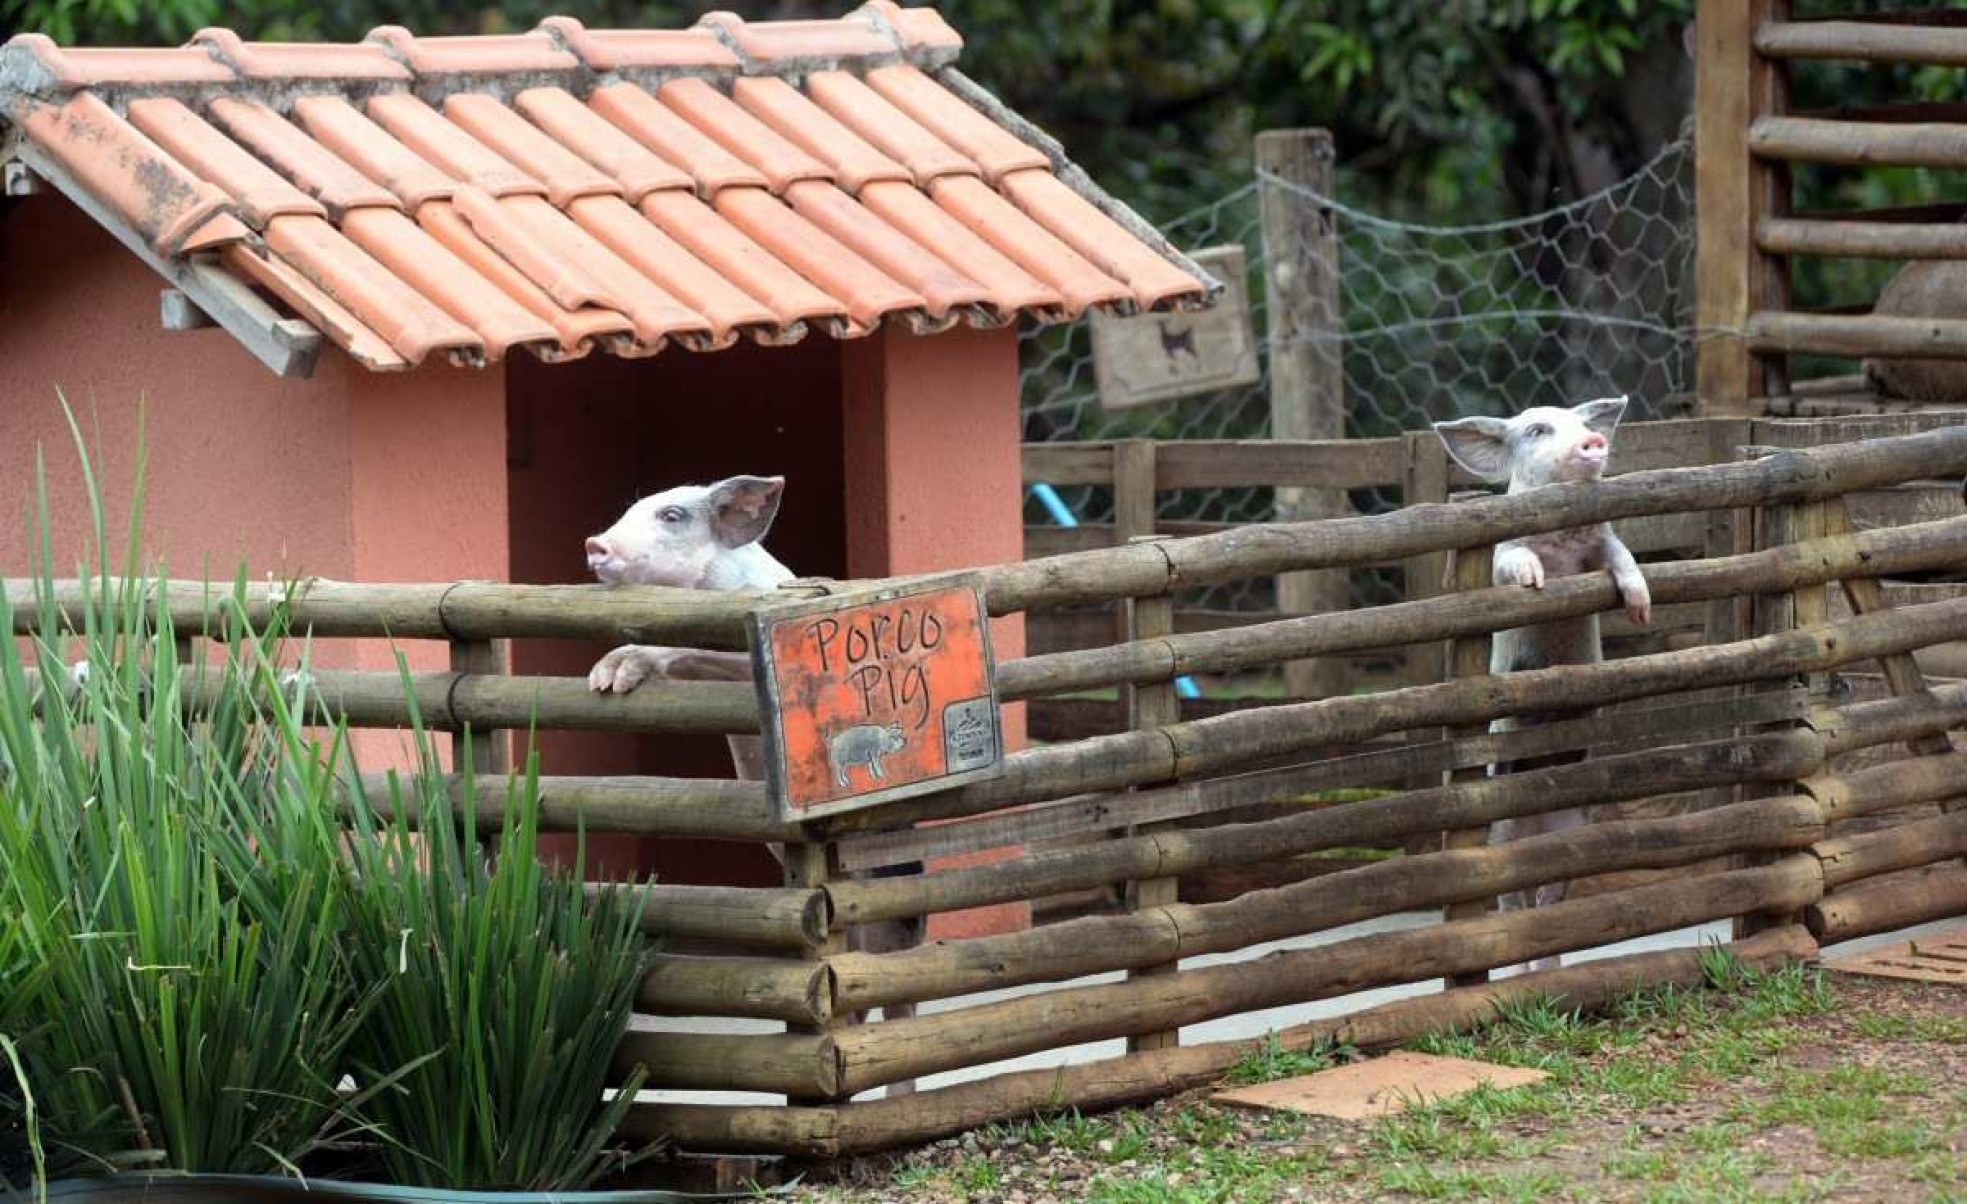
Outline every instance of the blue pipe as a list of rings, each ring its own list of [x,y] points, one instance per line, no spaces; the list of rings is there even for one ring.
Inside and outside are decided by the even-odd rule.
[[[1077,519],[1052,486],[1043,482],[1033,482],[1030,488],[1033,496],[1046,510],[1056,524],[1066,529],[1079,526]],[[1183,698],[1198,699],[1204,696],[1190,677],[1185,675],[1175,678],[1176,693]]]

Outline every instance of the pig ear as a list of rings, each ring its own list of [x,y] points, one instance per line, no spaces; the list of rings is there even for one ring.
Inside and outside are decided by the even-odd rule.
[[[1509,425],[1503,420],[1491,417],[1476,416],[1434,425],[1434,429],[1443,441],[1451,457],[1475,476],[1492,483],[1505,483],[1509,478],[1507,437]]]
[[[761,540],[769,529],[777,514],[785,481],[783,477],[735,476],[711,485],[709,503],[712,532],[722,545],[735,548]]]
[[[1572,408],[1573,412],[1581,418],[1587,427],[1603,436],[1609,441],[1628,404],[1627,396],[1621,395],[1616,397],[1599,399],[1582,403]]]

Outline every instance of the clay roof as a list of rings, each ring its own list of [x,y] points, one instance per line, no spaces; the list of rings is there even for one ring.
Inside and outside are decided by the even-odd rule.
[[[897,320],[917,330],[1074,318],[1093,306],[1120,313],[1208,304],[1220,287],[1137,217],[1095,187],[1050,140],[953,68],[961,40],[935,11],[874,0],[839,20],[748,23],[719,12],[684,30],[594,30],[560,17],[518,36],[422,37],[388,26],[351,45],[247,43],[227,29],[204,29],[182,48],[74,49],[28,33],[0,46],[0,116],[9,125],[4,153],[73,197],[237,335],[274,298],[289,339],[301,319],[372,369],[401,369],[435,356],[486,364],[521,348],[553,360],[595,349],[644,356],[674,342],[695,349],[794,341],[815,328],[847,338]]]

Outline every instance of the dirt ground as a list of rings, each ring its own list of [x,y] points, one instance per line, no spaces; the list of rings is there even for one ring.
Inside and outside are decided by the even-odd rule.
[[[1224,1107],[1201,1090],[1142,1109],[997,1126],[913,1152],[845,1164],[835,1182],[804,1187],[793,1198],[800,1201],[1195,1204],[1229,1201],[1531,1200],[1618,1201],[1967,1201],[1967,990],[1829,973],[1801,966],[1757,976],[1725,963],[1713,969],[1719,990],[1664,990],[1629,999],[1599,1018],[1581,1018],[1547,1002],[1518,1008],[1479,1034],[1417,1041],[1418,1050],[1548,1069],[1549,1080],[1513,1091],[1488,1090],[1376,1121],[1341,1122]],[[1308,1056],[1272,1051],[1239,1064],[1231,1078],[1245,1083],[1305,1072],[1357,1054],[1338,1048]]]

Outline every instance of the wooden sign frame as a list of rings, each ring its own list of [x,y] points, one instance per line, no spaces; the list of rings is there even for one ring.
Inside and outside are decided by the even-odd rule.
[[[1217,304],[1192,313],[1147,313],[1122,318],[1095,311],[1091,314],[1091,332],[1098,403],[1106,411],[1131,409],[1194,395],[1254,385],[1261,381],[1261,363],[1248,298],[1246,253],[1241,245],[1230,244],[1193,251],[1191,258],[1225,285]]]
[[[778,819],[794,823],[942,790],[1002,775],[1004,748],[988,619],[980,575],[964,572],[761,608],[747,616],[764,744],[768,790]]]

